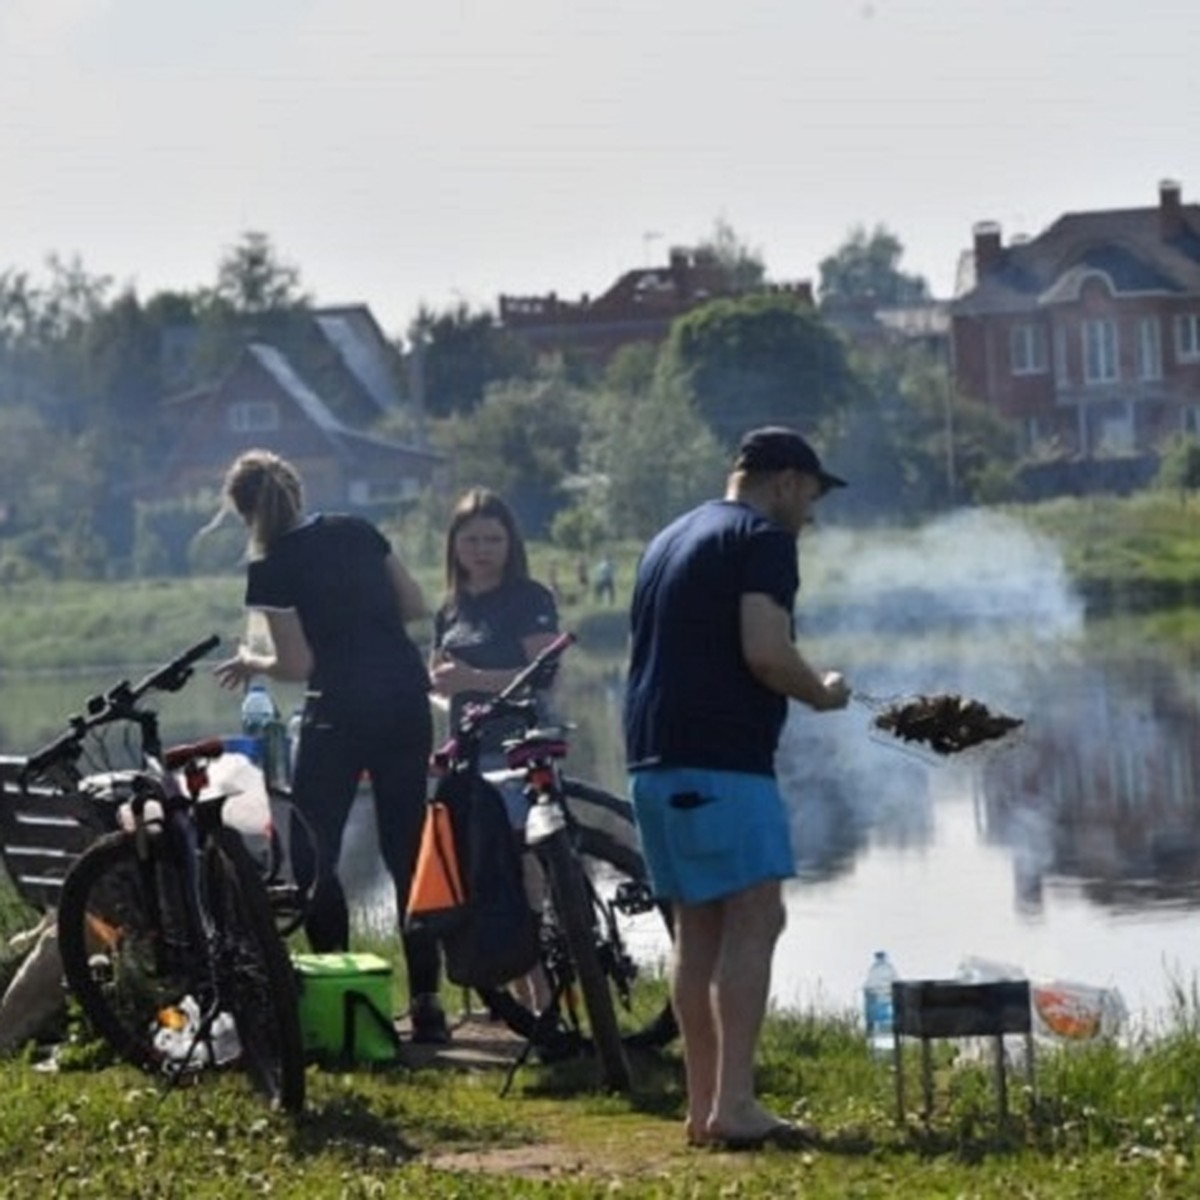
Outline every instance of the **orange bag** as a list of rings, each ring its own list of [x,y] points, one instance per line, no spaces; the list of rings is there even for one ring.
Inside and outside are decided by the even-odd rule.
[[[427,805],[417,862],[409,892],[406,913],[406,928],[425,930],[434,934],[445,933],[466,917],[466,897],[462,882],[449,808],[445,803],[435,799]]]

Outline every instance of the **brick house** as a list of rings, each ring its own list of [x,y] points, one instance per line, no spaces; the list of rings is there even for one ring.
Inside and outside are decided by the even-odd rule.
[[[277,347],[258,342],[247,345],[228,371],[212,383],[187,390],[164,400],[174,432],[172,445],[164,457],[158,481],[143,494],[148,498],[178,497],[219,488],[225,470],[237,453],[257,446],[273,450],[292,460],[304,477],[307,504],[313,508],[362,510],[412,499],[425,487],[440,480],[444,456],[422,447],[403,445],[351,429],[332,411]]]
[[[633,269],[623,273],[607,291],[594,298],[584,293],[577,302],[562,300],[554,292],[538,296],[499,296],[499,319],[502,327],[524,340],[537,353],[574,352],[602,363],[623,346],[640,343],[658,344],[665,339],[673,320],[710,300],[747,294],[710,250],[677,247],[670,250],[667,267]],[[791,284],[763,285],[752,290],[790,293],[809,306],[813,304],[812,286],[805,281]]]
[[[1160,185],[1157,206],[1064,214],[1035,238],[1003,244],[1000,226],[988,221],[975,226],[973,248],[963,256],[950,317],[956,391],[984,403],[1014,423],[1020,453],[1033,459],[1142,458],[1152,464],[1167,438],[1181,432],[1200,434],[1200,205],[1182,204],[1180,184],[1168,180]]]

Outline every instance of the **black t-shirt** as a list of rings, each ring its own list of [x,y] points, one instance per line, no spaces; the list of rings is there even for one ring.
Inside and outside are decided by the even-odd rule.
[[[495,589],[479,594],[463,594],[446,602],[435,616],[434,649],[450,655],[470,667],[483,670],[509,670],[525,666],[529,660],[523,642],[527,637],[558,632],[558,614],[553,596],[548,589],[532,579],[518,579],[505,582]],[[496,751],[504,739],[518,730],[512,722],[497,722],[487,728],[482,744],[484,751]],[[452,698],[450,716],[452,724],[456,725],[466,704],[487,700],[489,695],[480,693],[458,693]]]
[[[759,684],[745,665],[740,638],[740,604],[743,594],[768,594],[791,614],[799,582],[795,536],[748,505],[724,500],[707,502],[678,519],[652,539],[639,564],[631,608],[631,656],[624,711],[627,760],[631,769],[658,766],[686,766],[774,775],[774,754],[787,709],[787,698]]]
[[[331,716],[351,717],[389,705],[425,698],[429,677],[418,649],[407,634],[394,584],[384,562],[391,551],[387,541],[372,524],[355,516],[318,514],[273,541],[265,557],[249,563],[245,601],[250,610],[296,610],[315,660],[309,686],[322,694],[322,703]]]

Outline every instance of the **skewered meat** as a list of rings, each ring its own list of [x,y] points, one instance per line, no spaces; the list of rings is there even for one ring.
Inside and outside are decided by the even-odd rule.
[[[1024,723],[1020,719],[990,711],[984,703],[954,694],[922,695],[890,706],[876,714],[873,724],[903,741],[927,743],[934,752],[944,755],[954,754],[986,741],[1001,738]]]

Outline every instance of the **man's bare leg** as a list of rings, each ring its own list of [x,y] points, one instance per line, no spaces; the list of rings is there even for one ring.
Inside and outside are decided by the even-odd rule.
[[[721,946],[723,923],[723,901],[697,905],[675,904],[674,959],[672,978],[672,1001],[683,1043],[688,1106],[685,1129],[689,1140],[698,1141],[704,1137],[716,1093],[719,1065],[719,1048],[713,1005],[713,977]]]
[[[779,1125],[780,1119],[765,1111],[754,1096],[754,1064],[758,1041],[768,1001],[772,956],[786,918],[779,881],[768,881],[723,899],[723,935],[713,971],[713,999],[718,1056],[713,1101],[705,1130],[713,1137],[756,1137]]]

